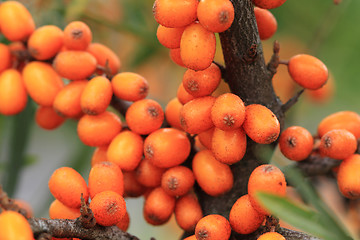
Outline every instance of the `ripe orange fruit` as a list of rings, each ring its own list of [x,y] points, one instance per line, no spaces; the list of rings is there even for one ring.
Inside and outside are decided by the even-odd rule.
[[[263,234],[256,240],[286,240],[286,238],[280,234],[276,232],[268,232]]]
[[[116,74],[112,79],[111,82],[115,96],[116,96],[121,99],[128,101],[137,101],[143,99],[147,96],[149,88],[149,87],[148,83],[146,79],[140,75],[132,72],[124,72]]]
[[[230,238],[231,233],[231,229],[229,221],[224,217],[220,215],[216,214],[210,214],[200,219],[197,224],[195,230],[195,235],[198,240],[226,240]]]
[[[335,129],[328,132],[321,137],[321,141],[319,147],[320,153],[331,158],[342,160],[349,157],[355,153],[358,144],[357,140],[353,134],[347,130],[343,129]]]
[[[67,49],[72,50],[86,50],[92,40],[92,33],[90,29],[87,24],[81,21],[73,21],[66,26],[64,30],[64,44]]]
[[[121,62],[119,58],[111,49],[104,45],[100,43],[91,43],[86,50],[88,52],[92,54],[96,59],[97,60],[97,64],[103,67],[109,67],[110,69],[110,73],[113,75],[117,73],[120,70],[121,66]],[[100,74],[102,73],[101,71]]]
[[[161,185],[163,189],[164,189],[166,193],[172,196],[180,196],[184,195],[189,192],[189,190],[193,187],[195,180],[193,172],[188,168],[183,166],[177,166],[170,168],[163,173],[162,178]]]
[[[14,211],[3,211],[0,215],[0,239],[5,240],[33,240],[34,238],[32,230],[26,218],[19,213]]]
[[[194,231],[197,223],[203,216],[202,210],[197,198],[194,194],[190,193],[187,194],[177,199],[176,202],[174,211],[177,224],[185,231]]]
[[[346,197],[350,199],[358,199],[360,196],[360,185],[358,184],[360,180],[360,174],[359,176],[360,166],[360,155],[358,154],[353,154],[353,155],[343,160],[340,165],[338,170],[337,179],[338,186],[341,193]]]
[[[286,2],[286,0],[252,0],[254,4],[258,7],[266,9],[269,9],[276,8],[280,6]]]
[[[262,40],[266,40],[270,38],[274,35],[277,30],[277,23],[276,19],[272,13],[269,10],[256,7],[254,9],[259,35],[260,39]]]

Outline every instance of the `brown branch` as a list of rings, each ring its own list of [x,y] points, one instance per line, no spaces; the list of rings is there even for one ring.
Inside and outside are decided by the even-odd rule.
[[[113,94],[110,105],[115,109],[121,114],[124,116],[125,116],[127,109],[130,107],[131,103],[132,102],[129,102],[122,100],[118,98],[114,95]]]
[[[305,89],[300,90],[295,96],[294,96],[281,106],[281,109],[283,113],[287,112],[298,100],[300,96],[301,96]]]
[[[97,225],[93,228],[89,229],[83,227],[81,221],[78,219],[74,220],[64,219],[51,219],[35,218],[31,218],[27,221],[29,222],[35,237],[37,237],[41,234],[46,233],[50,233],[53,237],[60,238],[76,238],[92,240],[102,240],[106,239],[121,240],[137,240],[140,239],[126,232],[124,232],[115,226],[105,227]]]
[[[280,49],[280,45],[278,41],[274,41],[273,48],[273,54],[271,58],[269,64],[268,62],[267,68],[270,72],[272,76],[271,78],[276,74],[278,66],[279,66],[280,60],[279,53]]]
[[[213,61],[213,63],[217,65],[219,68],[220,69],[222,78],[227,79],[225,78],[226,72],[226,70],[225,66],[224,66],[221,64],[217,62]]]
[[[307,158],[307,159],[300,162],[296,163],[296,167],[300,170],[302,171],[305,176],[310,177],[322,175],[324,175],[332,171],[333,168],[339,166],[341,162],[341,161],[337,160],[327,157],[322,157],[319,155],[311,155],[311,156]]]

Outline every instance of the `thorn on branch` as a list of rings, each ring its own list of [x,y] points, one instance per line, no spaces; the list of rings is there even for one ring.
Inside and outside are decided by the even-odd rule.
[[[271,78],[269,79],[272,79],[272,77],[275,73],[276,74],[278,66],[279,66],[280,60],[279,53],[280,49],[280,45],[278,41],[274,41],[273,48],[273,54],[270,61],[267,66],[268,71],[269,70],[271,74]]]
[[[268,216],[266,217],[265,230],[267,232],[275,232],[280,229],[279,219],[277,217],[273,216]]]
[[[92,228],[96,225],[96,221],[93,213],[89,206],[87,204],[84,198],[83,199],[83,194],[81,194],[81,206],[80,210],[81,216],[79,217],[79,221],[80,221],[83,227],[88,229]]]
[[[125,116],[127,109],[130,107],[131,103],[120,99],[113,95],[110,105],[114,108],[121,114],[124,116]]]
[[[249,64],[253,63],[256,59],[258,55],[257,51],[258,45],[256,44],[252,44],[246,54],[242,57],[241,61],[245,63]]]
[[[306,89],[303,89],[301,90],[294,96],[290,99],[284,104],[281,107],[282,112],[284,113],[288,111],[298,100],[301,95],[304,91]]]

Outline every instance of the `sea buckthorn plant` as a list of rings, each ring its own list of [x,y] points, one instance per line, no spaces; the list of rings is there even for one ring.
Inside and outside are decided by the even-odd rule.
[[[278,24],[271,10],[297,0],[155,0],[152,9],[154,19],[158,24],[156,36],[160,44],[169,49],[169,58],[185,71],[172,99],[164,104],[148,96],[151,87],[146,77],[126,69],[117,54],[105,44],[94,41],[93,31],[84,20],[69,21],[63,28],[53,25],[37,25],[28,9],[19,1],[0,1],[0,33],[5,40],[0,45],[0,115],[11,116],[26,111],[26,105],[36,104],[37,110],[32,116],[40,127],[46,130],[56,129],[66,121],[76,121],[76,132],[82,144],[93,148],[93,156],[88,160],[89,172],[85,175],[66,165],[53,170],[47,186],[55,200],[48,206],[50,219],[33,217],[28,206],[11,198],[0,188],[0,240],[67,239],[137,239],[136,232],[127,232],[132,217],[127,208],[127,198],[143,197],[143,217],[148,224],[156,226],[166,224],[173,215],[178,225],[184,232],[182,236],[171,236],[167,239],[192,239],[196,240],[259,239],[352,239],[346,230],[334,219],[325,205],[315,195],[309,195],[313,190],[302,177],[323,175],[336,181],[341,196],[351,203],[360,198],[360,114],[346,109],[331,114],[318,123],[317,132],[312,132],[300,125],[287,126],[285,116],[304,91],[324,91],[320,93],[310,93],[319,98],[330,95],[328,88],[329,70],[322,60],[310,54],[299,52],[288,59],[281,58],[280,44],[275,40],[270,61],[265,63],[261,40],[271,39],[277,30]],[[300,90],[287,101],[280,101],[272,82],[280,65],[286,68],[290,77]],[[316,210],[300,207],[289,200],[295,186],[300,193]],[[272,155],[277,145],[287,164],[272,163],[266,155]],[[224,62],[213,60],[221,47]],[[288,222],[299,229],[288,229],[282,222]],[[228,84],[227,90],[218,86]]]

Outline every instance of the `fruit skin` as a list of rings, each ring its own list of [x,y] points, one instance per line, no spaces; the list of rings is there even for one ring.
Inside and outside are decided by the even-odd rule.
[[[270,38],[276,33],[277,29],[277,23],[276,19],[272,13],[269,10],[256,7],[254,9],[259,35],[260,39],[262,40],[266,40]]]
[[[34,31],[30,37],[28,41],[28,48],[30,53],[35,59],[40,60],[46,60],[51,58],[55,56],[60,50],[63,47],[64,35],[62,30],[56,26],[52,25],[47,25],[39,28]]]
[[[146,79],[140,75],[132,72],[123,72],[117,74],[112,78],[111,82],[113,89],[114,94],[119,98],[128,101],[137,101],[143,99],[147,96],[149,88],[149,85]]]
[[[280,133],[280,124],[277,118],[273,112],[265,106],[258,104],[251,104],[246,107],[245,114],[245,118],[244,122],[242,126],[246,133],[254,142],[262,144],[269,144],[275,141],[278,137]]]
[[[181,124],[180,121],[180,112],[183,105],[182,105],[178,99],[176,97],[171,100],[168,103],[165,109],[165,116],[166,120],[169,124],[171,127],[176,128],[182,130]]]
[[[161,185],[161,182],[162,176],[166,169],[157,167],[152,164],[148,159],[144,158],[140,163],[136,169],[135,172],[135,176],[137,181],[142,185],[148,187],[157,187]]]
[[[268,232],[263,234],[256,240],[286,240],[285,237],[284,237],[280,234],[276,232]]]
[[[335,129],[345,129],[349,131],[354,134],[354,135],[358,140],[360,137],[360,115],[355,112],[351,111],[341,111],[329,115],[326,117],[319,123],[317,132],[318,132],[319,137],[321,137],[329,131]]]
[[[189,140],[185,133],[177,129],[169,128],[162,128],[153,132],[145,139],[144,144],[144,152],[145,158],[149,159],[152,164],[156,166],[161,168],[165,168],[174,167],[184,162],[189,155],[191,149],[191,145]]]
[[[22,73],[25,86],[28,93],[33,100],[40,105],[50,107],[52,106],[56,96],[63,87],[64,85],[62,79],[50,65],[46,63],[37,61],[34,61],[27,64],[24,68]]]
[[[67,49],[72,50],[86,50],[92,40],[92,33],[90,29],[87,24],[81,21],[73,21],[66,26],[64,30],[64,44]]]
[[[107,160],[119,166],[122,170],[129,171],[133,171],[139,164],[142,158],[143,154],[143,140],[140,135],[131,131],[122,131],[112,140],[109,146],[106,154]]]
[[[195,155],[192,164],[192,169],[196,180],[204,192],[205,191],[208,195],[214,196],[218,196],[230,190],[233,186],[233,175],[229,166],[218,161],[215,158],[210,150],[202,150]]]
[[[90,53],[96,58],[97,62],[97,64],[103,67],[106,67],[106,63],[110,69],[111,74],[115,74],[120,70],[121,66],[121,62],[119,58],[111,49],[104,45],[100,43],[91,43],[86,50],[86,51]]]
[[[199,220],[196,226],[195,231],[195,235],[198,240],[226,240],[230,238],[231,233],[231,229],[229,221],[224,217],[220,215],[216,214],[211,214],[206,216]]]
[[[354,135],[350,132],[344,129],[335,129],[328,132],[322,136],[319,148],[321,154],[338,160],[342,160],[349,157],[354,154],[357,148],[358,143]]]
[[[175,209],[174,211],[175,215],[176,221],[181,228],[185,231],[194,231],[196,226],[197,222],[202,218],[203,214],[201,207],[195,195],[191,193],[189,193],[181,197],[176,200]]]
[[[125,118],[129,128],[134,132],[143,135],[148,134],[160,128],[163,122],[164,118],[164,113],[159,103],[153,100],[149,99],[143,99],[133,103],[128,109],[126,113]]]
[[[11,52],[9,46],[6,45],[2,43],[0,43],[0,73],[1,73],[5,70],[11,67],[11,57],[12,59]]]
[[[81,216],[79,208],[71,208],[65,205],[58,200],[56,198],[51,204],[49,208],[49,217],[52,219],[75,219]]]
[[[229,217],[229,221],[233,230],[238,233],[243,234],[249,234],[255,231],[260,227],[264,220],[265,216],[254,209],[250,201],[248,194],[246,194],[238,199],[231,208]]]
[[[193,187],[195,180],[193,172],[188,168],[183,166],[175,166],[165,171],[162,177],[161,185],[163,189],[164,189],[166,193],[172,196],[182,196],[189,192],[189,190]]]
[[[83,112],[89,115],[97,115],[101,113],[105,112],[111,101],[112,95],[113,95],[112,86],[110,82],[106,77],[100,76],[96,76],[90,80],[83,90],[80,100],[80,104]]]
[[[266,165],[261,165],[254,169],[250,176],[248,183],[248,193],[251,203],[255,210],[264,215],[269,215],[268,211],[264,208],[257,198],[256,193],[262,191],[269,193],[275,194],[281,196],[286,196],[286,182],[285,177],[281,170],[275,166],[268,164],[264,164]]]
[[[89,174],[88,183],[90,198],[94,198],[98,193],[105,191],[112,191],[117,193],[122,196],[124,193],[124,185],[123,174],[120,168],[116,164],[109,162],[102,162],[94,165],[91,169]]]
[[[286,0],[252,0],[255,6],[266,9],[271,9],[276,8],[280,6],[286,2]]]
[[[293,80],[301,86],[307,89],[315,90],[321,88],[326,82],[329,76],[327,67],[322,61],[315,57],[310,55],[304,54],[299,54],[292,57],[289,61],[288,65],[288,69],[289,73]]]
[[[284,156],[291,160],[297,161],[301,161],[307,158],[311,154],[314,144],[314,140],[312,136],[309,131],[302,127],[298,126],[292,126],[283,131],[280,136],[279,141],[279,147]]]
[[[37,110],[35,116],[36,123],[42,128],[47,130],[51,130],[55,129],[61,125],[65,120],[66,119],[62,117],[57,114],[52,107],[48,107],[40,106]]]
[[[126,203],[123,197],[119,194],[115,192],[111,191],[104,191],[95,195],[92,199],[90,203],[90,207],[94,214],[97,224],[104,226],[111,226],[116,224],[120,222],[126,213]]]
[[[0,239],[3,240],[32,240],[34,239],[32,230],[26,218],[19,213],[14,211],[3,211],[0,215]]]
[[[86,202],[89,197],[89,193],[86,182],[80,174],[75,170],[71,168],[67,167],[62,167],[55,170],[51,176],[49,180],[48,184],[50,191],[53,195],[58,200],[65,205],[71,208],[80,208],[81,204],[80,198],[82,193]]]
[[[152,190],[148,196],[145,200],[143,212],[146,221],[151,224],[154,225],[159,225],[163,224],[169,220],[174,210],[175,206],[175,198],[167,194],[166,193],[161,187],[158,187],[153,190]]]
[[[359,173],[360,169],[360,155],[358,154],[353,154],[353,155],[343,160],[340,165],[338,170],[337,179],[338,186],[341,193],[346,197],[350,199],[358,199],[360,196],[360,177]]]
[[[117,134],[121,131],[122,127],[120,118],[115,114],[111,112],[106,111],[98,115],[85,115],[79,120],[77,128],[78,135],[80,139],[85,145],[92,146],[97,146],[95,147],[101,146],[108,145]]]
[[[180,42],[182,34],[185,28],[186,27],[172,28],[168,28],[164,26],[160,25],[159,25],[157,29],[157,36],[158,40],[164,47],[172,49],[181,47],[180,46]]]
[[[19,41],[26,40],[32,33],[35,29],[35,24],[30,12],[26,9],[24,5],[19,2],[15,1],[7,1],[1,3],[0,8],[0,14],[1,32],[8,40],[13,41]]]
[[[14,115],[19,113],[26,107],[27,101],[27,94],[23,80],[20,72],[14,69],[9,69],[2,72],[0,76],[0,114],[9,115]]]
[[[231,26],[234,19],[234,8],[230,0],[200,0],[197,10],[197,14],[199,22],[209,31],[214,32],[220,33],[225,31]]]
[[[155,0],[153,7],[153,13],[156,21],[160,24],[166,27],[171,28],[185,27],[195,21],[197,17],[196,13],[198,5],[198,0],[185,0],[181,1],[175,0]]]
[[[203,70],[209,67],[213,61],[215,55],[216,45],[216,41],[215,34],[207,30],[199,23],[196,22],[186,27],[182,35],[180,45],[180,53],[183,64],[188,68],[195,70]]]

